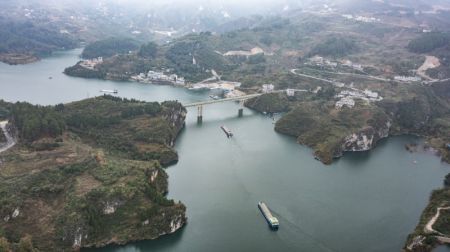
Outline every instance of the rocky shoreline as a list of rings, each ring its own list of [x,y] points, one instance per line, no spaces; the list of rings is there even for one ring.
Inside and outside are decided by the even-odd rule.
[[[362,104],[352,109],[347,108],[335,109],[330,101],[322,101],[314,99],[301,98],[305,100],[288,99],[282,95],[269,94],[247,101],[244,105],[259,112],[281,112],[285,113],[275,125],[275,131],[284,134],[296,137],[298,142],[313,149],[315,158],[326,164],[331,164],[334,160],[343,156],[347,152],[362,152],[372,150],[379,141],[392,135],[402,135],[406,134],[424,137],[432,148],[436,149],[444,162],[450,162],[449,150],[445,149],[445,139],[450,138],[448,134],[441,134],[442,129],[431,126],[433,117],[445,116],[445,112],[434,115],[434,111],[429,108],[435,102],[430,94],[424,101],[418,102],[417,98],[400,102],[384,101],[372,105]],[[410,106],[419,106],[411,110],[406,108]],[[444,111],[447,104],[438,109]]]
[[[33,55],[23,54],[0,54],[0,62],[3,62],[10,65],[19,65],[28,64],[39,61],[40,59],[37,57]]]

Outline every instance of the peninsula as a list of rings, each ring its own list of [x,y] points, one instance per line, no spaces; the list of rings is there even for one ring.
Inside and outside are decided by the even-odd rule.
[[[165,198],[168,191],[168,176],[163,168],[178,161],[177,153],[171,148],[177,136],[184,125],[186,111],[178,102],[143,102],[119,98],[107,95],[71,103],[52,106],[38,106],[25,103],[14,103],[0,102],[0,107],[2,120],[9,120],[8,127],[1,127],[18,142],[14,147],[2,150],[0,154],[0,237],[1,247],[16,250],[23,245],[43,251],[59,251],[126,243],[132,241],[151,239],[177,231],[186,223],[185,206],[181,203]],[[6,138],[0,138],[1,143]]]

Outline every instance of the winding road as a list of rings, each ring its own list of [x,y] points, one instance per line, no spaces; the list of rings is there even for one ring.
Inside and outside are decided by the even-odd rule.
[[[442,210],[446,210],[450,209],[450,207],[440,207],[438,208],[437,209],[436,214],[431,218],[429,222],[425,225],[424,230],[425,233],[436,233],[440,235],[444,235],[443,234],[433,229],[433,226],[438,219],[440,215],[440,211]],[[448,237],[447,239],[449,239]]]
[[[16,143],[15,139],[11,136],[6,128],[8,121],[1,121],[0,124],[0,128],[2,131],[0,134],[4,134],[6,138],[6,143],[0,143],[0,153],[1,153],[9,149],[15,145]]]

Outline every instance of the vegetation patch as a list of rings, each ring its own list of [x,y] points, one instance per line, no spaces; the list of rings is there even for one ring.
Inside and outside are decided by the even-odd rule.
[[[435,32],[431,33],[427,33],[411,41],[408,45],[408,50],[415,53],[424,53],[431,52],[432,50],[440,48],[446,46],[450,43],[450,34],[446,33]]]
[[[81,56],[85,59],[90,59],[100,57],[109,57],[113,56],[117,54],[127,54],[128,52],[138,50],[139,46],[137,42],[131,39],[127,38],[107,38],[109,39],[100,40],[92,43],[86,46],[83,51]]]
[[[345,56],[354,52],[358,49],[357,45],[356,45],[355,41],[349,38],[337,36],[332,36],[323,42],[317,45],[310,51],[309,55],[311,56],[316,55],[336,57],[340,57]]]
[[[16,64],[28,63],[36,60],[42,56],[47,55],[56,50],[74,48],[76,44],[75,40],[72,38],[46,26],[37,25],[29,21],[9,21],[6,19],[0,17],[0,60],[7,63]]]

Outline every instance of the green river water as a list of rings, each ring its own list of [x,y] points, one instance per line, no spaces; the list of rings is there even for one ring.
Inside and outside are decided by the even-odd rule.
[[[297,144],[295,139],[275,133],[272,119],[245,108],[243,118],[237,118],[238,105],[232,102],[204,107],[204,123],[200,126],[196,124],[196,109],[190,109],[185,127],[175,145],[180,157],[179,163],[168,168],[169,178],[169,197],[183,202],[187,207],[188,224],[176,233],[156,240],[133,243],[126,246],[112,246],[84,251],[107,252],[167,251],[382,251],[400,251],[408,234],[413,230],[432,190],[441,187],[444,176],[450,172],[450,166],[442,163],[434,154],[422,152],[410,153],[405,150],[404,145],[413,142],[422,143],[421,139],[407,136],[391,138],[383,141],[371,152],[347,154],[330,166],[323,165],[313,158],[311,149]],[[75,64],[81,51],[77,50],[57,53],[37,63],[21,66],[10,66],[0,63],[0,98],[9,101],[25,101],[41,104],[54,104],[77,100],[98,95],[100,89],[118,89],[120,96],[150,101],[176,100],[190,102],[208,99],[208,93],[197,93],[181,88],[125,82],[118,82],[72,78],[62,74],[63,68]],[[280,221],[280,230],[272,232],[256,206],[259,200],[265,201]],[[229,140],[219,128],[225,124],[236,136]],[[439,251],[450,251],[446,248],[439,248]]]

